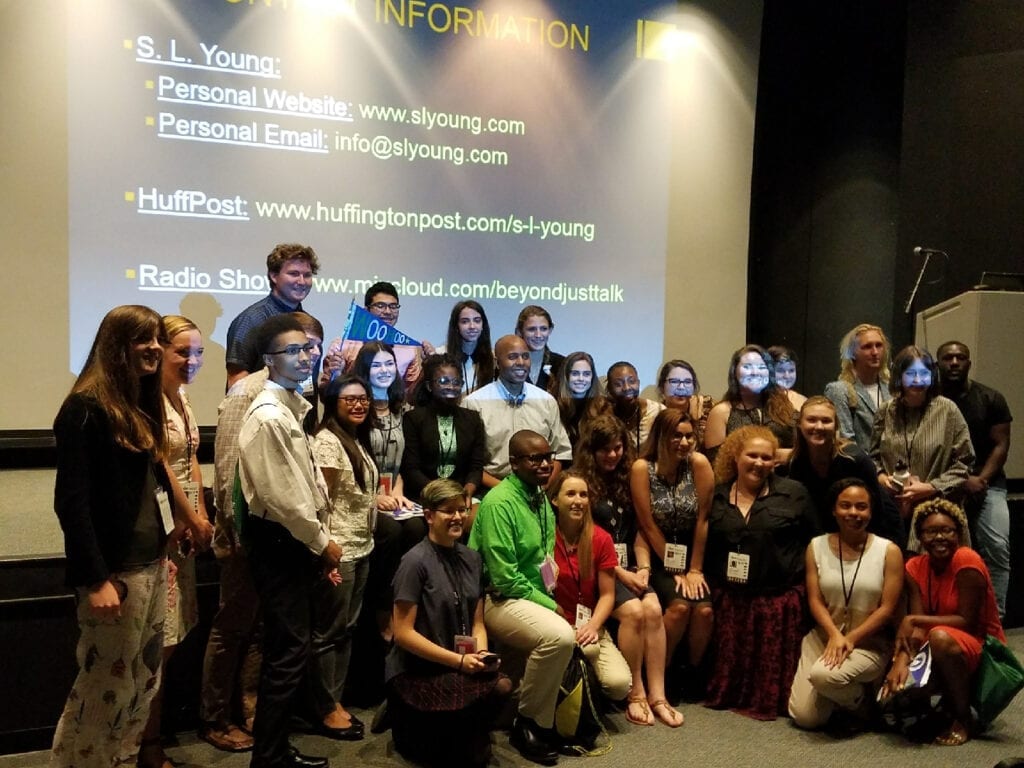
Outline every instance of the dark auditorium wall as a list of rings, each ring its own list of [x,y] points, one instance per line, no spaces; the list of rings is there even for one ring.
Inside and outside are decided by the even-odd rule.
[[[865,321],[891,328],[894,309],[894,259],[897,251],[900,130],[906,9],[903,0],[871,0],[855,3],[767,0],[763,19],[752,194],[748,305],[748,339],[764,344],[783,343],[795,350],[801,362],[797,388],[804,393],[819,392],[838,372],[838,341],[848,328]]]
[[[950,260],[933,259],[914,305],[915,312],[972,288],[984,270],[1024,272],[1024,100],[1024,3],[941,0],[872,0],[850,3],[766,0],[763,21],[752,194],[747,338],[764,343],[781,342],[793,347],[803,361],[798,389],[816,393],[838,372],[838,339],[852,326],[865,320],[883,325],[898,348],[913,339],[913,320],[903,310],[922,261],[911,253],[917,245],[947,250]]]

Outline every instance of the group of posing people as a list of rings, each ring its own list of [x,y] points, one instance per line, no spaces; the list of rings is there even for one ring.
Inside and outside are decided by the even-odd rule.
[[[719,403],[702,393],[692,365],[672,359],[658,373],[659,402],[642,397],[635,366],[617,361],[602,379],[586,351],[559,356],[546,347],[554,323],[542,307],[527,307],[513,334],[492,342],[483,306],[462,301],[452,309],[446,348],[428,351],[337,339],[324,351],[323,327],[300,309],[318,263],[311,248],[283,244],[267,258],[273,292],[233,321],[228,342],[229,391],[218,413],[212,526],[196,457],[199,435],[184,389],[202,365],[202,334],[189,320],[137,306],[117,307],[104,318],[81,374],[57,417],[57,512],[65,533],[69,584],[79,589],[80,670],[55,736],[54,755],[65,765],[137,762],[144,768],[169,768],[159,740],[160,665],[196,620],[192,551],[212,543],[222,567],[221,598],[203,662],[203,738],[222,750],[253,750],[252,766],[326,767],[326,759],[300,754],[287,741],[295,713],[315,732],[337,739],[362,739],[365,725],[341,704],[359,612],[373,609],[382,637],[394,641],[384,666],[389,717],[398,751],[421,762],[484,764],[490,754],[488,728],[513,687],[502,669],[520,678],[510,743],[530,760],[553,765],[560,747],[552,729],[559,682],[576,645],[582,649],[606,698],[622,702],[632,724],[682,726],[679,695],[766,719],[788,712],[801,727],[867,718],[876,687],[897,691],[920,644],[929,642],[946,715],[936,738],[942,744],[960,744],[971,735],[969,681],[987,633],[1000,637],[1008,575],[1008,512],[1002,524],[1010,414],[1001,395],[968,379],[969,351],[956,341],[940,347],[938,365],[927,351],[907,346],[892,361],[882,329],[859,325],[843,340],[841,377],[820,396],[805,398],[794,391],[796,358],[785,349],[744,346],[730,360],[727,392]],[[394,287],[382,282],[366,293],[366,308],[393,325],[400,307]],[[475,724],[466,741],[431,738],[450,722]],[[973,533],[982,556],[965,546]],[[905,548],[923,553],[902,562]]]

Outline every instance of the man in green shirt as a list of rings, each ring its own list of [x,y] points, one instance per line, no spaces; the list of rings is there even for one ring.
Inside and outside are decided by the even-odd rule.
[[[551,731],[559,686],[573,650],[575,635],[572,625],[556,613],[556,604],[552,596],[557,575],[554,564],[555,516],[543,490],[553,471],[554,455],[544,437],[528,429],[515,433],[508,443],[512,472],[484,497],[471,532],[469,546],[481,553],[492,590],[486,599],[484,619],[489,634],[502,643],[528,655],[520,692],[518,711],[509,742],[528,760],[551,766],[558,762]]]

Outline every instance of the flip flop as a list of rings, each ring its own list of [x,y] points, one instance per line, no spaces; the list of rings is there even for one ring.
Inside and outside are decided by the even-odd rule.
[[[644,696],[630,696],[627,701],[627,706],[625,711],[626,719],[630,722],[636,725],[649,726],[653,726],[654,720],[647,701]],[[630,707],[632,704],[640,704],[644,715],[643,719],[632,717]]]
[[[667,726],[674,728],[682,726],[685,721],[683,714],[671,706],[667,700],[663,699],[648,702],[651,710],[658,719]],[[674,715],[679,717],[677,722],[674,717],[666,717],[661,715],[663,709]]]

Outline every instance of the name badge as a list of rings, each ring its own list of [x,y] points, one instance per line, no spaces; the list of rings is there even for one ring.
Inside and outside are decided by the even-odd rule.
[[[583,604],[577,603],[576,608],[576,615],[574,627],[579,629],[585,626],[590,622],[592,615],[592,610]]]
[[[182,489],[191,506],[192,510],[198,513],[199,485],[193,481],[187,481],[180,484]]]
[[[475,637],[466,635],[456,634],[454,640],[455,652],[462,654],[475,654],[477,651],[477,641]]]
[[[541,577],[548,593],[552,593],[557,583],[558,570],[556,564],[550,555],[545,557],[539,568]]]
[[[159,488],[155,490],[154,494],[160,513],[161,521],[165,535],[170,535],[174,529],[174,521],[169,498],[165,490]]]
[[[684,573],[686,567],[687,549],[686,545],[671,543],[666,543],[663,561],[666,570],[675,573]]]
[[[615,543],[614,546],[619,566],[625,569],[628,565],[627,545],[623,543]]]
[[[728,554],[727,567],[727,578],[730,582],[742,584],[746,584],[749,577],[750,555],[742,553],[732,552]]]

